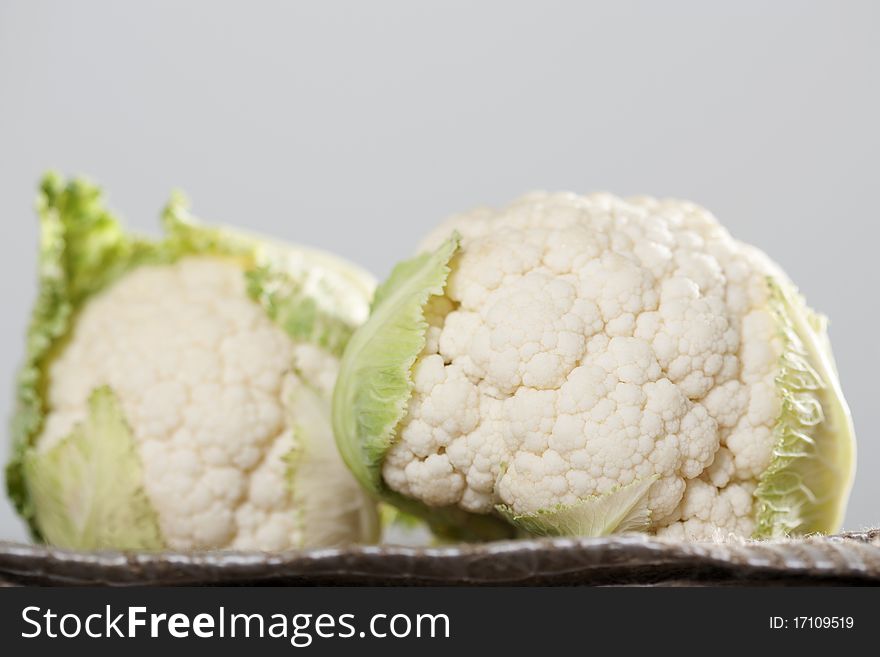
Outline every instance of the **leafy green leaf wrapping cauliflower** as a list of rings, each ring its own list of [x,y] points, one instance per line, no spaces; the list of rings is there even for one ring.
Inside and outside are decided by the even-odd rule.
[[[354,335],[344,356],[334,396],[333,419],[337,442],[347,463],[364,484],[410,512],[421,513],[441,531],[465,529],[464,534],[499,535],[514,528],[531,534],[594,535],[637,529],[680,538],[702,539],[729,534],[760,537],[833,531],[840,526],[854,471],[854,435],[826,336],[824,319],[809,311],[784,273],[760,251],[734,240],[707,211],[689,202],[611,196],[535,193],[499,211],[484,209],[451,218],[428,237],[419,256],[398,266],[376,293],[370,320]]]
[[[376,506],[346,469],[335,448],[329,421],[329,401],[342,349],[356,325],[365,319],[373,283],[369,276],[348,263],[322,253],[198,224],[189,216],[182,199],[176,196],[164,213],[165,238],[153,242],[126,233],[104,206],[100,190],[83,180],[66,182],[51,174],[43,181],[39,206],[42,235],[40,294],[29,334],[28,359],[20,377],[18,407],[14,424],[16,449],[6,474],[9,491],[37,537],[59,546],[88,549],[274,549],[373,541],[377,531]]]

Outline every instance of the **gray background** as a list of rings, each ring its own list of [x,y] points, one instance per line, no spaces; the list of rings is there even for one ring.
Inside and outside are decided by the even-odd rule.
[[[36,224],[31,208],[36,180],[45,167],[91,174],[109,189],[112,202],[138,229],[155,229],[158,211],[175,185],[188,190],[199,215],[338,251],[382,276],[443,216],[479,204],[499,204],[533,188],[671,195],[695,199],[713,210],[737,237],[761,246],[785,267],[815,307],[830,315],[839,368],[859,434],[859,473],[846,523],[849,528],[880,524],[880,402],[880,316],[877,291],[880,80],[879,3],[865,2],[490,2],[57,2],[0,0],[0,301],[0,415],[9,416],[13,374],[21,358],[26,317],[34,295]],[[22,538],[25,533],[5,502],[0,508],[0,538]]]

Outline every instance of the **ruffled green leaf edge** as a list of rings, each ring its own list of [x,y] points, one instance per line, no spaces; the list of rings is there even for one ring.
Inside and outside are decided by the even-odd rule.
[[[239,260],[246,273],[248,294],[264,308],[270,317],[297,340],[312,342],[339,356],[355,327],[365,319],[374,284],[371,275],[338,257],[296,245],[282,244],[227,228],[203,226],[189,213],[185,196],[176,192],[161,215],[165,236],[157,241],[125,231],[119,218],[107,208],[102,189],[84,177],[66,180],[56,172],[48,172],[40,182],[36,205],[40,229],[40,248],[38,260],[38,292],[27,334],[25,357],[17,379],[15,408],[11,424],[12,450],[5,470],[7,493],[36,540],[44,540],[36,521],[35,504],[29,491],[24,465],[29,451],[45,420],[48,365],[64,346],[84,302],[137,266],[171,263],[186,255],[217,255]]]
[[[56,173],[48,173],[41,181],[36,207],[40,223],[40,250],[38,260],[39,289],[27,336],[25,361],[18,376],[16,406],[12,421],[12,456],[6,468],[7,491],[16,508],[28,524],[35,539],[42,538],[35,522],[35,508],[29,492],[23,467],[29,447],[42,427],[46,410],[47,365],[62,347],[82,303],[132,267],[144,263],[162,261],[167,255],[149,241],[126,234],[117,218],[105,206],[101,190],[83,178],[67,182]]]
[[[767,281],[769,289],[769,307],[776,321],[782,348],[776,386],[781,399],[781,411],[774,428],[775,444],[771,463],[760,478],[756,493],[756,528],[752,537],[763,538],[837,532],[841,526],[855,472],[855,435],[850,412],[840,387],[836,367],[827,334],[827,319],[808,308],[794,286],[771,278]]]
[[[460,238],[456,232],[433,252],[426,252],[396,265],[387,280],[377,288],[372,305],[370,318],[352,337],[343,355],[333,396],[332,423],[339,451],[347,465],[364,487],[382,500],[408,514],[424,519],[439,537],[460,540],[487,540],[513,536],[514,528],[497,516],[470,513],[456,507],[431,507],[393,491],[384,483],[381,473],[382,462],[395,439],[396,428],[404,417],[413,388],[412,368],[425,345],[427,326],[424,311],[431,297],[443,294],[450,271],[450,263],[459,248]]]

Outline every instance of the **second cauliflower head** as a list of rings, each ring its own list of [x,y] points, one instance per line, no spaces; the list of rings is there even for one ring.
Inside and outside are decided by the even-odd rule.
[[[426,238],[420,256],[399,265],[377,292],[369,322],[356,333],[344,356],[333,407],[335,434],[345,459],[361,481],[403,508],[422,514],[444,533],[500,536],[513,527],[532,534],[599,535],[636,528],[679,538],[702,539],[728,534],[759,537],[833,531],[839,527],[853,475],[853,430],[827,339],[824,318],[810,311],[784,273],[758,249],[734,240],[709,212],[689,202],[611,196],[535,193],[497,211],[485,209],[452,218]]]
[[[376,507],[344,466],[336,451],[329,422],[329,402],[341,350],[356,325],[365,319],[373,280],[355,267],[327,254],[197,224],[178,197],[165,210],[166,238],[154,242],[127,234],[104,206],[99,190],[81,179],[67,183],[51,175],[43,183],[40,205],[42,237],[41,290],[30,333],[28,361],[21,376],[16,420],[17,450],[6,476],[11,493],[38,536],[55,545],[80,548],[281,549],[374,540],[377,529]]]

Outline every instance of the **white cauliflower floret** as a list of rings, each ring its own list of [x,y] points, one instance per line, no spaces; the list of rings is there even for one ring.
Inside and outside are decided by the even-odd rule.
[[[647,497],[654,531],[691,538],[711,537],[717,530],[747,535],[754,529],[753,498],[757,478],[769,465],[781,402],[774,383],[783,349],[767,306],[767,276],[786,278],[763,254],[732,239],[708,212],[691,203],[640,198],[625,201],[609,195],[532,194],[497,212],[482,210],[453,218],[429,236],[423,248],[434,249],[455,229],[463,236],[444,293],[429,303],[427,343],[414,368],[412,398],[383,464],[383,478],[389,487],[432,506],[456,505],[468,511],[487,513],[501,503],[517,514],[529,514],[613,491],[634,482],[655,478]]]
[[[143,470],[143,489],[156,512],[164,544],[173,549],[226,548],[279,550],[304,544],[303,527],[291,490],[287,458],[299,444],[284,407],[291,389],[302,385],[298,373],[329,399],[338,366],[337,359],[314,345],[292,341],[247,294],[242,269],[236,262],[214,257],[187,257],[172,265],[139,267],[90,300],[80,313],[69,341],[49,368],[48,416],[35,445],[38,451],[50,450],[86,418],[89,397],[96,388],[107,385],[116,394],[137,446]],[[362,495],[340,462],[325,475],[339,480],[314,485],[335,486],[341,500]],[[327,508],[328,517],[338,511]],[[358,526],[347,528],[356,534]]]

